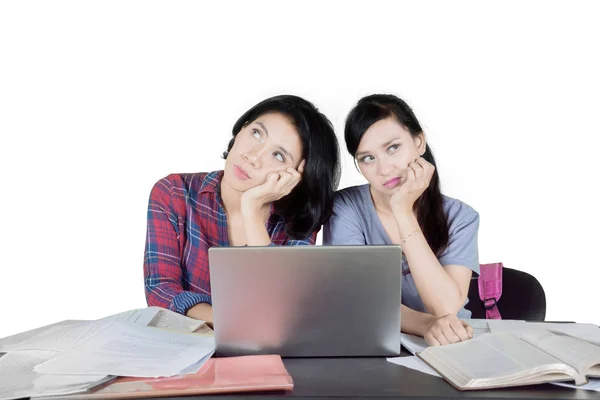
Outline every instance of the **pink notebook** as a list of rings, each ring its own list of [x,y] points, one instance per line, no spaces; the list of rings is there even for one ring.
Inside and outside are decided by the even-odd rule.
[[[193,395],[258,391],[293,390],[293,382],[284,365],[279,355],[258,355],[254,356],[247,356],[209,359],[197,374],[158,378],[129,378],[121,377],[103,386],[93,389],[88,393],[65,396],[61,398],[68,399],[94,400],[99,399],[122,399],[144,397],[156,397]]]

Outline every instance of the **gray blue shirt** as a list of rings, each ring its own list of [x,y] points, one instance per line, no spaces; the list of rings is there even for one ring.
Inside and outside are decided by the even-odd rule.
[[[336,192],[332,216],[323,229],[323,245],[379,245],[392,243],[380,220],[372,200],[368,184],[346,188]],[[451,265],[463,265],[479,274],[478,239],[479,215],[474,209],[458,200],[443,195],[443,207],[448,217],[449,233],[449,244],[438,259],[442,266]],[[427,312],[417,290],[406,259],[403,254],[402,261],[402,267],[403,271],[401,297],[404,305],[417,311]],[[471,312],[463,307],[457,314],[459,318],[470,318]]]

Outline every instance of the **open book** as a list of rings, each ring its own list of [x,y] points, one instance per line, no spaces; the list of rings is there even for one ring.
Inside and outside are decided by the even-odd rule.
[[[506,387],[563,381],[574,381],[576,385],[586,384],[588,377],[600,377],[600,346],[569,336],[557,334],[541,329],[533,329],[518,335],[504,332],[487,334],[471,340],[446,346],[430,347],[416,354],[433,368],[458,390],[468,390]]]

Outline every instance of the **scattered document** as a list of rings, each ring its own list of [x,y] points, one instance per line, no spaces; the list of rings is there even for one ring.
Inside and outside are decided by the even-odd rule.
[[[401,342],[404,347],[413,355],[424,350],[429,347],[424,338],[414,335],[409,334],[401,333]]]
[[[578,386],[573,384],[559,382],[553,383],[555,385],[570,388],[588,390],[600,392],[600,378],[588,378],[589,382],[586,384]]]
[[[214,338],[205,336],[181,334],[157,329],[152,329],[139,325],[115,321],[111,327],[99,333],[76,348],[39,365],[35,368],[36,372],[52,374],[74,374],[113,375],[135,377],[153,377],[172,376],[177,374],[196,363],[215,349]]]
[[[175,331],[190,333],[205,325],[205,321],[197,320],[188,317],[167,309],[152,306],[152,307],[131,310],[103,318],[104,321],[120,321],[133,323],[146,326]]]
[[[184,332],[194,332],[203,326],[203,328],[207,327],[205,321],[193,319],[175,312],[166,309],[155,307],[151,307],[148,309],[155,309],[156,313],[152,319],[147,325],[152,327],[156,327],[161,329]]]
[[[19,350],[44,350],[62,352],[70,350],[111,327],[117,322],[125,322],[142,326],[148,326],[178,332],[190,333],[195,332],[208,333],[213,331],[202,321],[193,319],[166,309],[155,307],[132,310],[117,314],[93,321],[67,321],[34,330],[0,340],[0,351],[5,352]]]
[[[62,395],[82,392],[113,379],[114,377],[102,375],[93,376],[69,375],[50,376],[34,372],[35,366],[54,357],[58,353],[45,351],[21,351],[12,353],[7,353],[0,357],[0,400],[16,399],[25,397]]]
[[[105,321],[117,321],[128,322],[141,325],[146,326],[150,323],[156,314],[157,310],[153,307],[152,308],[148,307],[150,308],[136,309],[127,311],[105,317],[100,320]]]
[[[97,334],[109,328],[117,322],[115,320],[102,319],[97,321],[85,321],[74,324],[62,325],[58,324],[50,327],[38,334],[25,340],[12,344],[1,346],[0,351],[6,352],[20,350],[45,350],[49,351],[62,352],[70,350],[93,337]]]
[[[482,334],[491,333],[490,327],[489,324],[489,320],[485,319],[464,319],[464,321],[468,323],[473,329],[473,337],[476,337],[482,335]]]
[[[213,356],[215,350],[211,350],[206,356],[201,359],[196,363],[191,365],[178,373],[178,375],[184,375],[197,374],[211,357]]]
[[[50,329],[57,327],[74,326],[85,323],[90,321],[72,320],[68,320],[45,326],[20,333],[0,339],[0,352],[6,352],[10,348],[18,348],[21,343],[29,340],[39,335],[43,334]]]
[[[438,377],[442,377],[438,373],[423,361],[415,356],[407,356],[403,357],[399,357],[387,358],[387,361],[392,363],[406,367],[410,369],[417,370],[424,373]]]
[[[492,333],[510,332],[514,332],[518,330],[523,328],[528,322],[521,320],[498,320],[492,319],[488,320],[488,324]]]

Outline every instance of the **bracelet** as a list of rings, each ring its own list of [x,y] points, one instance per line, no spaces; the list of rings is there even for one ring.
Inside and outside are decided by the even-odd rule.
[[[422,229],[418,229],[401,238],[401,240],[403,244],[406,243],[409,238],[415,234],[416,234],[422,231],[420,230]]]

